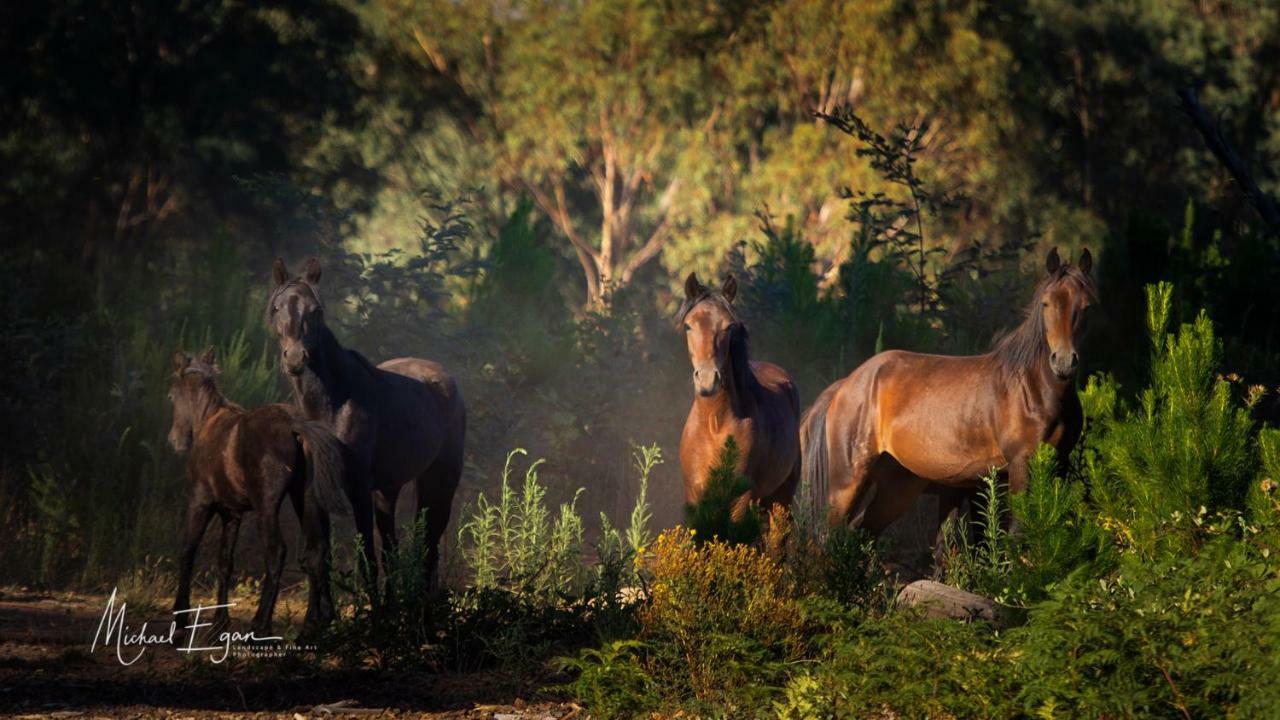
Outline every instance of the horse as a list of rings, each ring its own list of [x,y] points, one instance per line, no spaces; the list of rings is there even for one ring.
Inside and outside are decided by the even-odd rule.
[[[1097,300],[1090,252],[1085,249],[1076,265],[1062,262],[1055,247],[1046,257],[1046,276],[1039,282],[1019,327],[997,339],[990,353],[974,356],[942,356],[894,350],[879,353],[821,393],[802,420],[803,479],[818,502],[825,495],[830,525],[846,522],[877,534],[905,513],[921,492],[928,490],[940,496],[939,521],[954,512],[985,473],[997,468],[1013,494],[1026,490],[1029,461],[1041,443],[1052,444],[1064,460],[1079,439],[1084,417],[1074,382],[1079,362],[1078,345],[1085,329],[1087,311]]]
[[[307,538],[302,562],[309,577],[309,601],[304,623],[304,635],[327,625],[335,615],[328,580],[329,513],[346,514],[342,450],[336,439],[322,424],[306,420],[289,405],[275,404],[247,410],[228,400],[218,387],[214,352],[211,347],[196,357],[179,350],[174,356],[169,396],[173,411],[168,443],[178,454],[188,454],[186,473],[192,492],[187,510],[174,612],[189,610],[191,578],[197,551],[211,518],[217,514],[222,523],[219,557],[218,606],[212,627],[225,629],[230,622],[226,605],[232,581],[234,551],[242,516],[249,511],[255,512],[266,562],[266,573],[252,631],[269,634],[286,553],[279,522],[279,510],[287,495]]]
[[[399,492],[406,483],[415,481],[418,516],[426,515],[428,550],[426,559],[429,587],[436,587],[439,558],[439,544],[451,517],[453,499],[463,471],[467,411],[457,383],[439,363],[412,357],[395,358],[375,366],[360,354],[341,345],[327,325],[318,287],[322,271],[319,261],[312,257],[298,276],[291,278],[282,259],[276,258],[273,268],[274,289],[270,294],[267,309],[267,323],[279,339],[281,367],[292,388],[295,402],[308,418],[327,424],[345,447],[358,532],[362,537],[369,569],[376,568],[371,525],[376,522],[385,557],[396,547],[395,508]]]
[[[731,436],[739,449],[737,473],[750,479],[752,487],[733,503],[733,516],[740,519],[750,503],[789,506],[800,478],[799,395],[791,376],[775,364],[750,360],[748,352],[748,331],[731,306],[737,291],[737,280],[731,275],[724,280],[719,293],[701,284],[693,272],[685,280],[685,298],[676,318],[685,333],[693,374],[694,398],[681,435],[680,454],[686,504],[698,504],[705,491],[710,471]]]

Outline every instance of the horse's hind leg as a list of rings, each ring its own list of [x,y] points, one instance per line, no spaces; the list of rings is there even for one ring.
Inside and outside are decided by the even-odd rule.
[[[877,535],[884,531],[890,524],[902,517],[928,485],[928,481],[922,479],[909,472],[891,456],[883,455],[869,473],[869,482],[874,483],[876,494],[868,500],[863,514],[861,526]]]
[[[395,512],[400,488],[397,486],[389,490],[376,490],[373,495],[374,507],[374,519],[382,544],[382,562],[384,575],[390,571],[390,560],[398,545],[398,540],[395,527]]]
[[[184,533],[182,554],[180,558],[178,585],[173,610],[177,612],[188,610],[190,606],[190,589],[194,564],[200,543],[213,514],[212,507],[200,497],[192,500],[188,508]]]
[[[313,633],[329,624],[335,615],[329,582],[330,558],[330,524],[328,515],[315,500],[306,498],[304,491],[294,488],[291,497],[295,512],[303,529],[305,541],[303,565],[308,576],[309,586],[308,606],[304,622],[304,635]]]
[[[259,511],[259,533],[264,546],[266,569],[258,609],[253,622],[252,630],[269,635],[287,550],[283,540],[279,522],[279,509],[280,501],[263,506]]]
[[[832,527],[848,523],[860,528],[866,506],[873,499],[877,489],[871,478],[871,472],[879,458],[879,454],[863,453],[849,462],[840,457],[836,447],[831,447],[829,461],[831,484],[828,497],[829,507],[828,522]]]
[[[217,603],[219,607],[215,610],[213,628],[215,632],[227,628],[230,622],[228,606],[229,595],[233,581],[233,573],[234,555],[239,533],[241,518],[239,514],[225,513],[222,516],[222,525],[219,552],[219,583]]]
[[[450,520],[454,495],[459,484],[462,472],[462,460],[452,460],[438,459],[428,470],[418,477],[416,485],[417,502],[419,515],[426,513],[428,552],[426,561],[428,568],[428,587],[433,591],[438,587],[439,545]]]

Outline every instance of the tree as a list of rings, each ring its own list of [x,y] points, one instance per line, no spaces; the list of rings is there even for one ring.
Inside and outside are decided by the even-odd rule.
[[[446,7],[435,8],[411,34],[434,70],[451,75],[487,116],[472,125],[477,137],[497,143],[504,179],[530,194],[570,246],[584,276],[588,306],[606,306],[611,293],[631,282],[638,271],[659,254],[681,222],[679,195],[691,180],[679,171],[681,150],[714,128],[727,101],[721,63],[743,16],[712,2],[663,4],[631,0],[623,2],[593,0],[581,3],[516,3],[504,11],[485,13],[484,43],[470,46],[445,36],[457,22],[426,23],[435,13],[458,14]]]

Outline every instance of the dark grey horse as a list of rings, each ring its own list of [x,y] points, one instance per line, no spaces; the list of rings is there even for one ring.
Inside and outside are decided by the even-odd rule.
[[[279,336],[282,368],[292,386],[295,400],[308,418],[326,423],[346,448],[350,487],[360,488],[352,499],[358,532],[363,537],[368,560],[372,561],[372,522],[375,518],[385,553],[396,546],[394,508],[402,485],[415,480],[418,512],[426,512],[429,547],[427,561],[432,587],[436,581],[439,555],[438,544],[450,519],[452,502],[463,469],[466,414],[464,402],[454,379],[436,362],[410,357],[391,359],[375,367],[359,353],[342,347],[326,324],[318,290],[321,273],[320,262],[312,257],[301,275],[291,278],[282,259],[276,259],[273,269],[274,284],[267,310],[268,325]]]

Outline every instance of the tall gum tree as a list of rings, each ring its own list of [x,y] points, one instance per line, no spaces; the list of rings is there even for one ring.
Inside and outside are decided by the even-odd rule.
[[[613,292],[631,283],[637,272],[656,257],[672,237],[672,230],[684,221],[678,199],[687,182],[676,157],[692,138],[712,131],[726,101],[724,74],[719,66],[726,46],[737,41],[734,25],[742,14],[724,12],[724,3],[696,2],[667,4],[627,0],[590,0],[580,3],[515,3],[497,10],[490,8],[472,21],[489,24],[487,30],[472,29],[482,40],[467,47],[448,37],[450,25],[414,27],[414,40],[435,69],[456,76],[460,88],[474,99],[486,117],[473,125],[478,137],[490,132],[499,145],[499,171],[506,181],[527,192],[569,244],[583,272],[587,307],[604,308]]]

